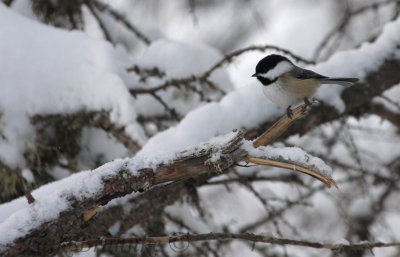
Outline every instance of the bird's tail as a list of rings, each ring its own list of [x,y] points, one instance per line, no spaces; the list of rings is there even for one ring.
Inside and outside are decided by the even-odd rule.
[[[334,84],[344,86],[351,86],[356,83],[359,79],[357,78],[322,78],[324,79],[319,79],[320,83],[323,84]]]

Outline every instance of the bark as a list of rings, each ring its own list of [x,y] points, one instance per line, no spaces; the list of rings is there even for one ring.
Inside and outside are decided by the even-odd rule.
[[[130,213],[150,213],[162,209],[187,193],[184,183],[178,182],[189,178],[196,178],[212,173],[216,176],[237,162],[246,158],[246,152],[239,147],[244,136],[239,132],[237,137],[220,150],[225,154],[217,160],[210,161],[212,153],[207,151],[200,152],[193,156],[188,156],[175,160],[172,164],[159,166],[155,173],[148,169],[139,170],[139,176],[134,176],[125,170],[121,169],[112,177],[105,180],[103,190],[94,197],[82,200],[70,199],[73,208],[62,213],[57,219],[43,224],[29,233],[25,237],[17,239],[14,245],[8,245],[2,256],[36,255],[47,256],[56,254],[62,242],[70,242],[91,231],[97,222],[103,220],[106,216],[110,217],[110,213],[120,212],[120,208],[113,208],[101,214],[97,217],[87,220],[83,219],[84,214],[93,210],[115,198],[134,192],[148,191],[138,198],[144,204],[137,204]],[[400,60],[386,60],[378,70],[370,73],[365,82],[347,89],[343,93],[342,97],[346,104],[345,112],[341,114],[334,108],[324,105],[312,109],[308,118],[297,122],[286,132],[286,136],[298,133],[303,134],[321,124],[336,120],[347,115],[359,117],[373,112],[372,98],[381,94],[388,89],[400,82]],[[146,215],[141,215],[136,221],[121,224],[126,228],[139,223],[146,219]],[[170,181],[177,181],[177,183],[162,189],[153,186]],[[117,215],[111,219],[115,222],[122,215]],[[162,195],[169,195],[166,200]],[[152,204],[155,198],[156,204]]]

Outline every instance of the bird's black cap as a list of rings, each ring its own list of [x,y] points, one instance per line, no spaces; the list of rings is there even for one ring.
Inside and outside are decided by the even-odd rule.
[[[259,61],[256,67],[256,73],[252,75],[253,77],[258,75],[257,74],[265,73],[272,69],[279,63],[283,61],[288,61],[286,62],[292,63],[289,59],[283,56],[275,54],[273,54],[265,57]]]

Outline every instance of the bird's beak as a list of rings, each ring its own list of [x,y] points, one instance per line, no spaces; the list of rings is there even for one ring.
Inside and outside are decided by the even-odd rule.
[[[259,74],[255,73],[251,76],[253,77],[257,77],[258,75]]]

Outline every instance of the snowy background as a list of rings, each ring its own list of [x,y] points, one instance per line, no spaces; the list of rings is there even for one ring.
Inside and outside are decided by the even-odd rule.
[[[8,244],[45,222],[57,218],[59,213],[70,208],[66,194],[73,195],[79,199],[93,195],[101,186],[101,177],[108,176],[126,164],[134,169],[149,167],[171,160],[176,153],[237,129],[254,132],[283,115],[286,111],[275,106],[264,97],[260,85],[251,76],[259,59],[277,50],[247,51],[212,69],[215,64],[234,51],[251,46],[274,45],[302,58],[286,55],[298,64],[328,76],[357,77],[363,82],[387,60],[400,58],[400,3],[396,1],[277,0],[261,1],[177,1],[127,1],[64,1],[4,0],[0,5],[0,223],[0,252]],[[138,193],[115,199],[101,209],[100,215],[121,207],[125,216],[111,221],[106,234],[119,237],[170,235],[174,233],[251,232],[311,241],[348,244],[363,241],[378,241],[391,242],[400,240],[399,174],[400,142],[400,86],[393,85],[381,95],[376,95],[372,102],[384,106],[395,118],[390,119],[366,112],[360,118],[347,115],[315,127],[304,135],[292,134],[274,144],[276,148],[296,146],[325,161],[333,170],[332,177],[338,182],[341,192],[325,188],[319,181],[292,171],[269,167],[236,167],[228,173],[199,184],[186,194],[156,213],[149,212],[150,220],[127,227],[124,223],[132,213]],[[333,253],[328,250],[248,243],[243,241],[224,242],[192,245],[182,251],[169,247],[151,249],[161,255],[248,256],[352,256],[347,253]],[[346,109],[341,93],[343,88],[336,86],[323,86],[315,97],[339,113]],[[399,256],[399,248],[378,248],[362,252],[358,256]],[[36,201],[30,207],[23,195],[30,190]],[[92,250],[75,256],[96,256],[96,250]],[[230,138],[215,139],[208,144],[221,144]],[[124,256],[110,250],[102,250],[108,256]]]

